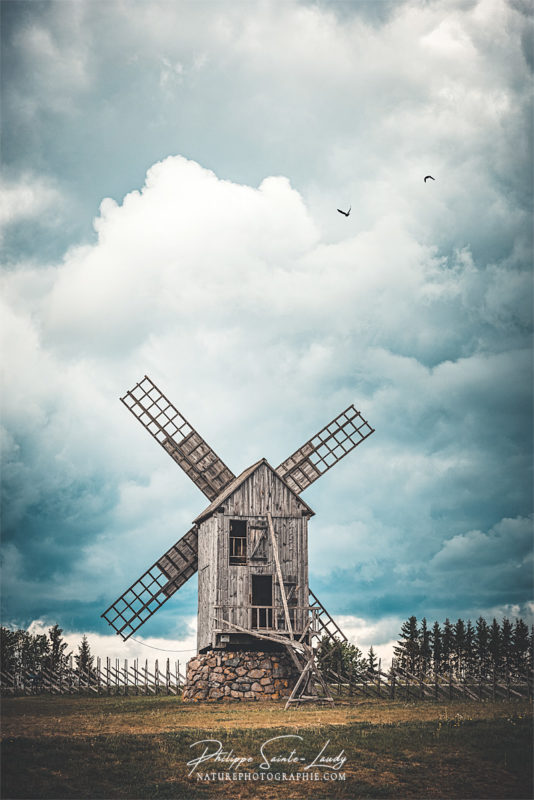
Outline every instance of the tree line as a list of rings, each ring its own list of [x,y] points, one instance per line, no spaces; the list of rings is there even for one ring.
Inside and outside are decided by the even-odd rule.
[[[452,676],[459,679],[489,679],[495,676],[501,678],[507,675],[523,675],[534,668],[534,626],[530,631],[523,619],[516,619],[513,623],[506,617],[500,623],[494,618],[490,624],[481,616],[473,626],[472,621],[459,619],[453,624],[448,618],[441,626],[437,621],[430,627],[424,617],[419,625],[416,616],[411,616],[401,627],[400,635],[394,650],[393,666],[406,670],[414,675],[429,674]]]
[[[0,670],[5,673],[18,674],[23,671],[33,673],[37,676],[44,670],[58,674],[65,672],[68,667],[72,653],[67,651],[68,643],[62,638],[63,630],[56,624],[48,630],[47,634],[34,634],[22,629],[13,630],[6,627],[0,627]],[[93,671],[94,657],[91,653],[87,638],[84,634],[74,657],[77,671],[87,674]]]
[[[481,616],[473,626],[471,619],[466,622],[459,618],[455,624],[446,619],[442,626],[437,621],[430,627],[424,617],[419,625],[416,616],[411,616],[402,626],[394,652],[391,669],[400,669],[417,676],[440,676],[462,680],[472,679],[481,680],[498,679],[515,676],[524,677],[527,672],[534,672],[534,626],[530,631],[523,619],[516,619],[513,623],[506,617],[500,623],[494,618],[490,624]],[[341,676],[351,675],[356,679],[376,674],[380,665],[372,646],[366,655],[354,644],[325,636],[320,640],[317,652],[319,663],[325,670]]]
[[[513,623],[505,617],[499,622],[494,618],[490,625],[481,616],[474,625],[459,618],[455,624],[448,619],[441,626],[437,621],[430,627],[424,617],[419,625],[416,616],[411,616],[402,626],[394,652],[392,668],[399,668],[417,676],[433,674],[462,679],[484,679],[499,678],[534,671],[534,626],[530,630],[522,619],[516,619]],[[6,673],[17,674],[24,671],[37,675],[44,670],[58,674],[67,670],[72,653],[67,651],[68,646],[62,635],[64,631],[56,624],[45,634],[32,634],[22,629],[0,628],[0,670]],[[355,677],[377,673],[378,661],[372,646],[365,656],[356,645],[325,636],[321,639],[318,649],[318,660],[323,667],[338,674],[351,674]],[[86,636],[84,634],[74,657],[77,672],[88,674],[94,671],[94,659]]]

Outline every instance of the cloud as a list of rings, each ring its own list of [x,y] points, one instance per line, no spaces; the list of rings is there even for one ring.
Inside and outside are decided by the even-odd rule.
[[[365,657],[368,653],[371,646],[375,654],[381,661],[381,669],[386,670],[390,667],[394,653],[393,648],[397,642],[401,625],[404,620],[397,618],[387,617],[373,624],[362,618],[341,615],[336,618],[339,626],[350,642],[356,645]]]
[[[88,633],[87,638],[91,652],[95,659],[99,657],[104,662],[103,669],[107,658],[114,660],[119,657],[122,665],[125,658],[131,663],[135,659],[144,662],[147,658],[151,664],[158,658],[160,670],[164,670],[164,664],[168,658],[174,671],[174,662],[179,662],[179,670],[181,675],[185,676],[185,666],[187,661],[196,654],[196,617],[191,617],[188,621],[188,629],[187,636],[181,639],[146,637],[140,635],[124,642],[115,636]],[[64,630],[62,636],[68,647],[66,652],[76,656],[81,641],[80,632]],[[33,620],[27,629],[32,635],[47,634],[51,625],[41,620]]]
[[[506,526],[531,514],[531,263],[527,64],[520,45],[529,19],[511,3],[485,1],[425,4],[352,5],[350,11],[324,4],[263,4],[250,10],[152,2],[131,13],[121,4],[40,4],[26,17],[11,9],[6,18],[8,76],[6,154],[12,198],[18,199],[20,219],[7,227],[9,269],[3,278],[5,378],[2,443],[4,455],[4,544],[10,568],[6,613],[25,622],[44,617],[102,632],[100,612],[189,527],[205,500],[117,401],[144,373],[150,374],[236,473],[263,455],[276,465],[353,400],[377,432],[307,491],[305,498],[317,512],[310,526],[310,579],[330,611],[374,625],[413,614],[435,616],[526,605],[532,595],[523,560],[527,522],[517,535]],[[147,626],[147,636],[162,636],[195,614],[195,583],[188,583]],[[480,560],[471,583],[453,559],[463,549]],[[52,210],[58,199],[61,225],[49,223],[32,239],[35,220]],[[349,220],[335,212],[345,202],[353,207]],[[450,573],[458,574],[457,593],[451,592]],[[437,181],[423,184],[429,170]]]
[[[31,15],[6,14],[6,60],[11,89],[6,99],[5,153],[15,165],[34,158],[43,170],[43,145],[49,167],[92,199],[92,205],[81,204],[73,212],[84,216],[83,225],[104,194],[122,197],[140,178],[147,165],[179,151],[235,181],[256,186],[266,174],[284,174],[320,207],[333,208],[340,198],[353,201],[353,215],[362,229],[394,208],[408,214],[419,236],[429,231],[431,241],[462,247],[476,238],[477,249],[508,247],[519,236],[520,218],[510,239],[502,214],[528,215],[528,84],[520,39],[528,29],[529,20],[509,3],[492,0],[477,3],[437,2],[421,7],[411,3],[379,4],[389,12],[378,23],[369,16],[369,4],[351,4],[352,14],[341,14],[342,4],[324,6],[308,3],[268,3],[244,9],[161,2],[153,1],[132,11],[119,2],[96,6],[86,2],[42,6]],[[330,237],[338,240],[345,229],[323,212],[319,216]],[[430,166],[440,184],[440,193],[418,184]],[[27,126],[25,108],[37,109],[37,125]],[[500,203],[500,188],[506,188],[507,203]]]
[[[531,555],[533,519],[529,518],[504,519],[487,533],[476,530],[470,531],[465,534],[455,536],[445,541],[439,552],[433,557],[431,565],[441,571],[450,571],[457,572],[467,570],[471,572],[486,568],[489,565],[497,565],[501,567],[510,560],[515,561],[518,568],[523,559],[528,559]]]
[[[64,16],[55,7],[51,7],[50,14],[43,13],[44,9],[38,10],[36,16],[24,16],[8,39],[6,66],[7,75],[11,77],[13,68],[20,67],[17,80],[8,82],[7,91],[9,106],[17,105],[18,114],[28,122],[36,118],[38,114],[54,112],[68,115],[76,112],[75,98],[80,91],[86,91],[91,84],[88,69],[88,43],[84,34],[84,15],[83,3]],[[9,14],[7,20],[9,26],[10,18]]]
[[[6,279],[7,295],[16,311],[6,316],[8,334],[15,344],[7,358],[14,380],[6,404],[9,503],[7,540],[24,518],[30,532],[24,545],[15,537],[13,547],[69,567],[67,577],[55,576],[47,596],[75,601],[80,584],[92,586],[84,601],[93,604],[132,581],[184,532],[199,509],[195,492],[113,399],[144,371],[167,378],[182,409],[195,408],[201,430],[236,471],[266,453],[275,464],[306,439],[354,397],[378,432],[326,480],[331,499],[318,486],[309,490],[312,507],[316,496],[322,515],[312,522],[310,571],[314,580],[328,581],[342,567],[370,614],[389,607],[388,590],[407,595],[400,605],[412,603],[431,574],[419,562],[426,556],[437,569],[457,543],[471,540],[464,526],[484,497],[490,515],[519,501],[517,476],[502,474],[502,458],[526,461],[522,436],[528,421],[529,386],[513,382],[529,368],[528,351],[482,352],[479,304],[499,279],[498,270],[478,271],[467,253],[458,254],[453,269],[408,235],[400,221],[385,241],[381,227],[330,245],[323,242],[302,199],[285,178],[266,178],[257,189],[218,179],[214,173],[182,157],[170,157],[149,169],[143,189],[128,194],[121,205],[106,199],[94,224],[99,237],[95,245],[75,248],[42,279],[37,306],[34,295],[35,271],[17,272]],[[493,326],[504,324],[513,348],[521,328],[504,302]],[[462,343],[441,322],[465,307],[476,311],[462,318]],[[25,586],[26,563],[20,554],[16,594]],[[338,499],[347,506],[337,523],[327,520]],[[41,526],[50,527],[59,511],[63,522],[43,540]],[[459,347],[465,356],[430,365]],[[30,445],[37,450],[30,467],[25,453]],[[494,498],[494,482],[501,481],[502,499]],[[348,596],[339,610],[349,611],[353,602]],[[502,562],[495,552],[490,559],[494,569]],[[80,554],[73,564],[73,535]],[[456,538],[446,536],[452,524]]]
[[[50,182],[45,179],[27,174],[22,176],[18,181],[8,181],[4,180],[0,186],[0,226],[4,227],[25,220],[31,219],[35,221],[36,217],[48,212],[61,201],[60,193]]]

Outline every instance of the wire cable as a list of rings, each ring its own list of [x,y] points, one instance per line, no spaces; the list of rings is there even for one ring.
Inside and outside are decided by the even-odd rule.
[[[196,648],[187,649],[183,650],[170,650],[156,647],[143,642],[132,637],[129,639],[138,643],[150,648],[163,652],[177,653],[196,652]]]

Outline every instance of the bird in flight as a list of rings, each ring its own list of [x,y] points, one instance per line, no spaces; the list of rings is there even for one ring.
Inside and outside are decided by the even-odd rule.
[[[426,177],[425,175],[424,182],[426,183],[428,179],[436,180],[435,179],[433,176],[429,175],[427,175]]]
[[[348,211],[346,211],[346,212],[338,208],[337,211],[347,217],[349,216],[351,210],[351,206],[350,206]]]

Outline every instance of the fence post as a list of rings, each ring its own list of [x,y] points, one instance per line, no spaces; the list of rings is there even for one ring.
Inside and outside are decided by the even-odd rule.
[[[125,692],[125,696],[127,696],[129,692],[128,689],[129,680],[128,671],[128,661],[126,658],[124,661],[124,668]]]
[[[394,668],[392,665],[391,670],[391,678],[390,683],[391,699],[394,700],[395,698],[395,689],[396,673]]]
[[[449,666],[449,700],[452,700],[453,687],[452,684],[452,668],[453,667]]]
[[[159,668],[158,659],[156,659],[155,662],[155,674],[156,690],[156,694],[159,694],[160,689],[159,680]]]
[[[145,662],[144,672],[145,682],[145,695],[149,694],[148,687],[148,659],[146,659]]]
[[[495,700],[496,692],[496,677],[495,662],[493,665],[493,671],[492,692],[492,699]]]
[[[169,695],[170,693],[170,660],[171,659],[167,658],[166,665],[166,694]]]

